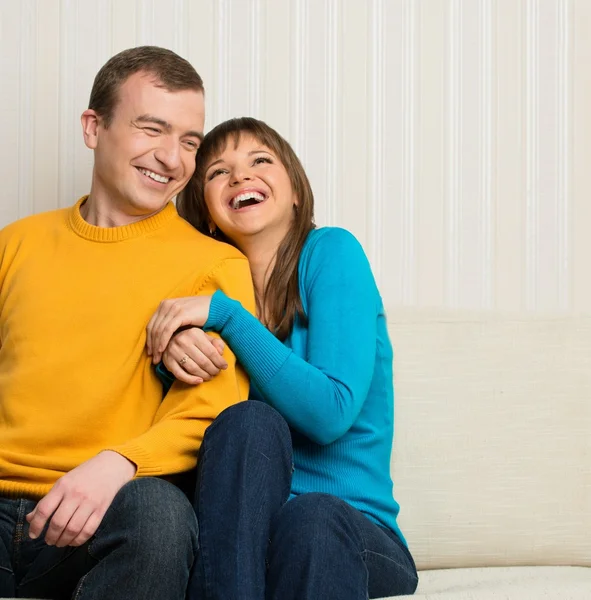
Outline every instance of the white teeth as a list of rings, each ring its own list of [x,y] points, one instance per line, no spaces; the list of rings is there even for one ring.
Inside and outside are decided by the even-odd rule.
[[[140,172],[158,182],[163,183],[168,183],[170,179],[171,178],[167,177],[161,176],[153,172],[143,169],[139,168]]]
[[[258,192],[248,192],[241,194],[232,199],[231,203],[232,209],[238,209],[241,202],[248,200],[254,200],[258,202],[261,202],[265,200],[265,196]]]

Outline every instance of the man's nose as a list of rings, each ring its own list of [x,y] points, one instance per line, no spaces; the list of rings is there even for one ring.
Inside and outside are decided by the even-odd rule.
[[[162,142],[156,150],[155,155],[156,159],[165,166],[167,170],[171,171],[177,169],[181,163],[181,151],[180,142],[170,139],[163,138]]]

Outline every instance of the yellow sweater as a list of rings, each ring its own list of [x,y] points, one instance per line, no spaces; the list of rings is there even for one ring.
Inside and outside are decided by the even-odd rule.
[[[125,227],[101,228],[86,224],[78,212],[84,197],[74,207],[28,217],[0,230],[0,496],[40,498],[48,492],[58,478],[102,450],[111,449],[137,464],[137,476],[163,476],[190,470],[196,463],[196,454],[206,428],[223,409],[248,397],[248,380],[228,349],[224,355],[230,366],[211,381],[195,387],[175,383],[165,399],[145,349],[146,325],[162,299],[224,291],[254,313],[254,296],[248,262],[237,249],[204,236],[179,217],[172,202],[155,216]]]

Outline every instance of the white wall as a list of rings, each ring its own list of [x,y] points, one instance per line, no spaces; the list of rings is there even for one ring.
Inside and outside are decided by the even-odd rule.
[[[203,76],[207,88],[208,128],[230,116],[253,115],[269,122],[291,141],[307,167],[316,195],[318,224],[338,224],[355,232],[367,250],[387,304],[410,304],[542,310],[588,310],[591,306],[591,76],[591,0],[0,0],[0,173],[3,189],[0,199],[0,225],[34,212],[68,205],[88,190],[92,155],[82,143],[78,116],[86,106],[94,74],[110,55],[126,47],[149,43],[170,47],[189,59]]]

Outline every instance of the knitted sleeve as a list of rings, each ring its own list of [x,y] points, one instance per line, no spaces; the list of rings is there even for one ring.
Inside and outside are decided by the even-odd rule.
[[[235,356],[227,347],[223,353],[229,367],[213,379],[198,386],[191,386],[175,381],[163,401],[155,417],[153,426],[144,434],[121,445],[109,448],[123,455],[138,466],[137,476],[149,476],[187,471],[196,465],[197,453],[202,441],[205,430],[223,409],[248,398],[249,383],[246,374],[236,362]],[[211,295],[219,289],[231,296],[238,298],[245,311],[255,312],[254,295],[248,261],[244,258],[233,258],[224,260],[213,269],[207,277],[198,282],[194,291],[195,295]]]
[[[345,434],[358,416],[369,390],[375,363],[377,332],[377,315],[381,302],[369,263],[360,244],[350,233],[338,228],[327,228],[316,232],[315,239],[299,267],[306,297],[308,324],[306,360],[302,359],[277,339],[238,301],[219,291],[214,295],[206,328],[218,332],[231,348],[267,402],[278,410],[292,427],[319,444],[329,444]]]

